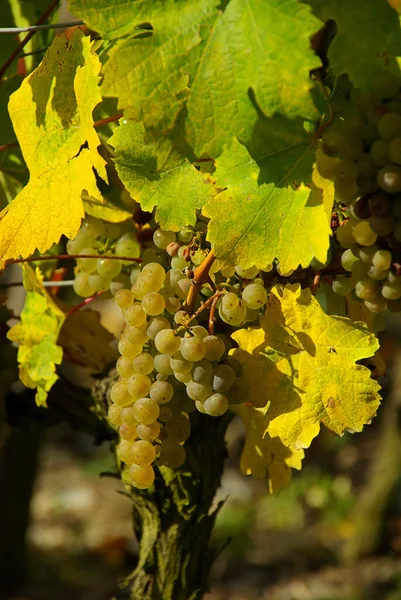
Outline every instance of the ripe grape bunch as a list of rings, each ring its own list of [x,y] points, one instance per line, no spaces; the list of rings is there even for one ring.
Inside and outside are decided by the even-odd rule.
[[[358,92],[344,93],[335,99],[335,112],[332,122],[323,133],[316,159],[317,169],[323,177],[334,181],[337,207],[345,217],[336,232],[337,244],[342,248],[341,263],[347,274],[336,277],[332,284],[334,292],[343,296],[349,295],[361,302],[373,313],[379,313],[387,309],[395,312],[401,310],[401,274],[398,257],[401,246],[401,79],[389,72],[382,72],[377,76],[371,93],[363,94]]]
[[[120,460],[126,464],[129,480],[136,488],[145,489],[151,486],[155,477],[153,465],[178,468],[185,462],[186,454],[184,444],[190,434],[189,414],[196,410],[211,417],[223,416],[231,405],[246,401],[247,386],[242,377],[242,367],[236,359],[228,354],[232,346],[229,337],[221,333],[209,332],[209,313],[204,309],[210,301],[216,300],[216,328],[238,327],[259,318],[267,300],[267,292],[259,276],[259,269],[253,267],[245,271],[238,267],[220,268],[211,263],[209,273],[210,281],[205,281],[195,299],[192,311],[187,311],[186,302],[192,281],[193,270],[208,257],[210,249],[202,249],[202,221],[197,228],[184,228],[177,234],[156,228],[153,237],[154,248],[144,249],[144,262],[131,273],[131,287],[118,290],[115,295],[115,303],[122,309],[125,325],[118,346],[121,355],[116,366],[119,378],[110,391],[109,421],[119,430],[120,440],[117,451]],[[159,261],[147,262],[147,256]]]
[[[122,224],[110,223],[88,216],[83,222],[75,239],[67,241],[66,249],[69,255],[99,255],[99,258],[78,258],[75,271],[74,290],[78,295],[85,298],[109,289],[113,295],[118,289],[129,285],[129,275],[135,262],[128,260],[120,260],[107,257],[112,256],[136,259],[140,256],[140,248],[132,222],[128,221]]]

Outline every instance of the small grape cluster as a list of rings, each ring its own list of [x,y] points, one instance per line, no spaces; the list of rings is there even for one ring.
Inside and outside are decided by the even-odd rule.
[[[138,258],[141,250],[132,222],[128,221],[122,224],[110,223],[91,217],[85,218],[75,239],[67,241],[66,249],[69,255],[108,255],[100,258],[78,258],[75,270],[74,291],[80,296],[85,298],[104,291],[109,290],[114,294],[117,290],[130,284],[129,274],[134,263],[130,261],[107,258],[111,255],[127,258]]]
[[[333,290],[340,295],[352,294],[354,298],[364,303],[371,312],[378,313],[386,310],[401,311],[401,274],[397,266],[397,253],[401,245],[401,79],[388,71],[377,75],[373,92],[369,94],[352,93],[337,100],[336,113],[331,124],[323,133],[316,159],[317,169],[323,177],[334,180],[337,204],[347,218],[342,221],[336,232],[336,241],[344,250],[341,257],[341,265],[349,275],[341,275],[333,280]]]
[[[111,405],[108,416],[110,422],[119,429],[120,439],[117,456],[126,464],[130,482],[141,490],[151,486],[155,477],[153,464],[175,468],[181,467],[187,457],[184,445],[190,434],[189,414],[195,410],[212,417],[219,417],[226,413],[230,404],[237,404],[247,400],[247,386],[242,377],[242,367],[236,359],[227,354],[232,344],[225,334],[209,334],[207,327],[207,312],[203,310],[202,299],[213,294],[216,298],[216,318],[234,328],[259,317],[267,299],[267,291],[256,267],[244,270],[239,267],[220,267],[212,264],[209,273],[210,281],[202,285],[194,305],[194,314],[187,312],[185,303],[191,286],[194,269],[205,260],[210,249],[202,249],[197,229],[182,228],[178,233],[156,229],[153,235],[153,248],[144,249],[142,265],[131,272],[131,289],[119,289],[115,295],[115,302],[122,309],[125,325],[118,346],[121,355],[116,364],[119,379],[110,390]],[[148,262],[151,256],[159,262]],[[171,268],[162,267],[169,263]]]

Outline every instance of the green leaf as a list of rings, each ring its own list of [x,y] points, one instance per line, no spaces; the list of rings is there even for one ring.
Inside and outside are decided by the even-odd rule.
[[[305,0],[313,9],[314,13],[323,23],[332,18],[336,23],[338,31],[329,48],[328,57],[333,74],[337,77],[342,74],[348,74],[356,88],[367,89],[373,75],[387,65],[392,58],[401,56],[400,16],[384,1],[380,0],[321,0]]]
[[[252,372],[258,372],[259,391],[252,387],[247,400],[260,407],[260,396],[265,395],[266,405],[262,411],[266,415],[265,429],[273,439],[278,436],[286,447],[307,448],[319,432],[321,424],[341,436],[345,430],[359,431],[375,416],[380,400],[378,393],[380,387],[377,382],[371,379],[369,369],[355,362],[374,355],[379,346],[377,339],[367,328],[365,324],[353,322],[346,318],[326,315],[308,289],[301,289],[300,284],[276,287],[272,289],[261,328],[250,328],[237,331],[232,336],[240,347],[232,353],[244,366],[244,378],[252,380]],[[252,363],[260,364],[257,371],[251,369]]]
[[[171,142],[167,139],[156,142],[146,143],[143,125],[130,122],[126,122],[116,129],[109,143],[116,148],[115,162],[118,174],[129,192],[141,205],[142,209],[151,212],[156,205],[156,213],[155,217],[160,226],[167,230],[178,231],[182,226],[196,223],[196,209],[200,209],[211,195],[213,190],[208,177],[203,175],[192,165],[172,148]]]
[[[248,403],[230,407],[241,419],[246,429],[246,437],[240,460],[240,466],[243,473],[259,479],[267,479],[270,493],[275,493],[289,484],[291,477],[291,468],[301,469],[302,461],[304,457],[304,451],[286,447],[278,437],[272,439],[266,431],[268,423],[264,410],[255,407]]]
[[[149,128],[166,133],[172,128],[181,112],[186,139],[197,157],[206,154],[216,157],[234,136],[248,144],[259,116],[256,106],[267,115],[279,113],[291,118],[298,116],[315,121],[318,116],[310,91],[313,85],[308,73],[321,63],[310,48],[310,36],[322,26],[311,13],[310,8],[296,0],[230,0],[221,8],[217,0],[179,0],[128,2],[122,4],[116,0],[71,0],[70,9],[106,38],[118,39],[104,68],[103,95],[117,96],[125,114]]]
[[[27,293],[24,307],[21,313],[21,322],[14,326],[8,333],[7,337],[13,342],[19,344],[18,356],[20,379],[27,387],[37,389],[36,398],[37,404],[45,406],[48,392],[58,378],[56,374],[56,365],[61,363],[63,354],[61,347],[57,345],[57,338],[65,317],[63,313],[53,301],[42,285],[42,279],[39,269],[35,273],[31,267],[25,264],[22,266],[24,287]]]
[[[65,36],[56,37],[39,67],[23,81],[22,86],[10,97],[9,110],[17,137],[30,173],[29,183],[5,210],[0,215],[0,259],[29,256],[37,248],[43,253],[64,234],[70,238],[75,236],[84,215],[81,195],[84,190],[93,197],[101,199],[96,183],[95,171],[106,181],[105,162],[98,153],[99,138],[93,127],[92,110],[101,99],[98,86],[99,60],[92,50],[90,40],[78,29],[68,41]]]
[[[283,274],[299,266],[306,267],[314,256],[323,263],[326,259],[330,232],[328,215],[331,210],[332,197],[327,206],[322,190],[312,187],[312,165],[315,151],[309,145],[309,137],[299,135],[296,145],[288,145],[285,136],[266,158],[262,159],[264,177],[269,177],[271,182],[258,185],[260,169],[244,147],[235,140],[216,162],[217,169],[214,175],[217,186],[224,189],[204,207],[203,212],[210,220],[207,239],[212,243],[217,257],[246,268],[255,265],[263,269],[277,257]]]

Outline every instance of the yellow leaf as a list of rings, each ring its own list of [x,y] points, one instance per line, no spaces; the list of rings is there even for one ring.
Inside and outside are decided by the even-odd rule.
[[[265,433],[268,422],[265,410],[256,408],[250,404],[242,404],[231,408],[241,418],[247,430],[245,444],[242,453],[240,463],[242,472],[258,479],[263,479],[267,478],[270,492],[275,493],[288,484],[291,478],[291,468],[300,469],[304,455],[304,451],[286,447],[278,437],[271,438],[269,434]]]
[[[101,100],[98,84],[99,80],[100,62],[92,47],[90,40],[78,29],[69,41],[65,36],[56,37],[38,68],[25,78],[21,86],[10,98],[9,111],[20,146],[30,172],[29,182],[16,198],[0,213],[0,259],[30,256],[37,247],[43,253],[64,234],[68,237],[74,237],[78,230],[84,213],[81,195],[84,190],[92,196],[101,200],[101,195],[97,188],[94,170],[106,181],[105,162],[97,152],[100,141],[93,127],[92,111]]]
[[[99,312],[89,309],[79,311],[75,312],[67,318],[60,332],[58,343],[64,350],[64,360],[72,362],[88,368],[91,372],[100,373],[111,363],[115,362],[118,357],[118,352],[110,346],[111,342],[115,340],[114,336],[101,325]]]
[[[24,307],[21,313],[21,322],[10,329],[6,337],[19,345],[18,354],[19,372],[21,381],[29,388],[37,389],[36,400],[38,405],[46,405],[47,395],[52,386],[58,378],[56,374],[56,365],[61,363],[63,354],[61,347],[57,345],[57,338],[65,317],[63,313],[53,301],[42,285],[42,278],[39,268],[35,273],[31,267],[26,264],[22,265],[24,286],[27,293]]]
[[[370,378],[370,370],[355,362],[374,355],[379,345],[376,338],[363,323],[356,323],[347,318],[326,315],[308,289],[303,290],[297,285],[277,286],[272,289],[261,328],[235,332],[232,336],[241,347],[232,353],[243,364],[246,379],[252,376],[252,371],[247,373],[247,363],[243,354],[251,355],[253,361],[261,363],[255,371],[259,374],[258,387],[252,387],[248,400],[260,407],[262,398],[269,401],[263,410],[267,416],[266,430],[273,438],[278,436],[286,447],[306,448],[319,432],[321,423],[340,436],[346,430],[359,431],[374,417],[379,404],[378,383]]]

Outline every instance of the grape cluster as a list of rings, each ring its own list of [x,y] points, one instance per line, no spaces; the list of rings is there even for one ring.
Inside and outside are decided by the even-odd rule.
[[[129,276],[133,265],[133,261],[121,260],[106,257],[111,255],[129,258],[138,258],[140,254],[140,245],[137,240],[136,233],[131,220],[122,224],[108,223],[92,217],[86,217],[75,239],[67,241],[66,249],[69,255],[108,255],[103,258],[78,258],[75,270],[74,291],[80,296],[85,298],[93,295],[98,292],[109,290],[114,294],[117,290],[127,286],[130,282]]]
[[[131,272],[131,287],[118,290],[115,295],[115,303],[122,309],[125,325],[118,346],[121,355],[117,362],[118,381],[110,389],[111,404],[108,417],[110,422],[119,429],[120,441],[118,452],[120,460],[126,464],[131,483],[142,490],[151,486],[154,480],[153,463],[178,469],[186,459],[184,444],[190,434],[189,414],[195,410],[212,417],[219,417],[226,413],[230,405],[246,401],[247,386],[242,377],[242,366],[228,352],[231,347],[230,339],[222,333],[210,334],[207,328],[208,312],[199,310],[196,317],[186,311],[185,302],[192,284],[193,270],[207,258],[209,250],[202,247],[199,229],[183,228],[177,233],[155,229],[153,236],[153,248],[144,249],[144,263]],[[210,281],[202,286],[194,307],[195,313],[207,297],[219,291],[216,318],[233,327],[238,327],[259,317],[267,299],[267,292],[256,266],[244,271],[239,267],[222,267],[212,265],[209,272]],[[146,253],[149,249],[157,262],[148,262]]]
[[[337,205],[346,217],[336,231],[336,241],[344,250],[341,257],[342,268],[349,274],[339,276],[333,280],[333,290],[340,295],[350,294],[365,305],[373,313],[381,312],[387,308],[392,311],[401,311],[401,274],[397,266],[397,254],[401,246],[401,107],[400,78],[388,72],[382,72],[376,79],[373,92],[369,94],[354,93],[344,94],[336,103],[337,110],[332,122],[323,133],[316,160],[318,170],[322,176],[334,181]]]

